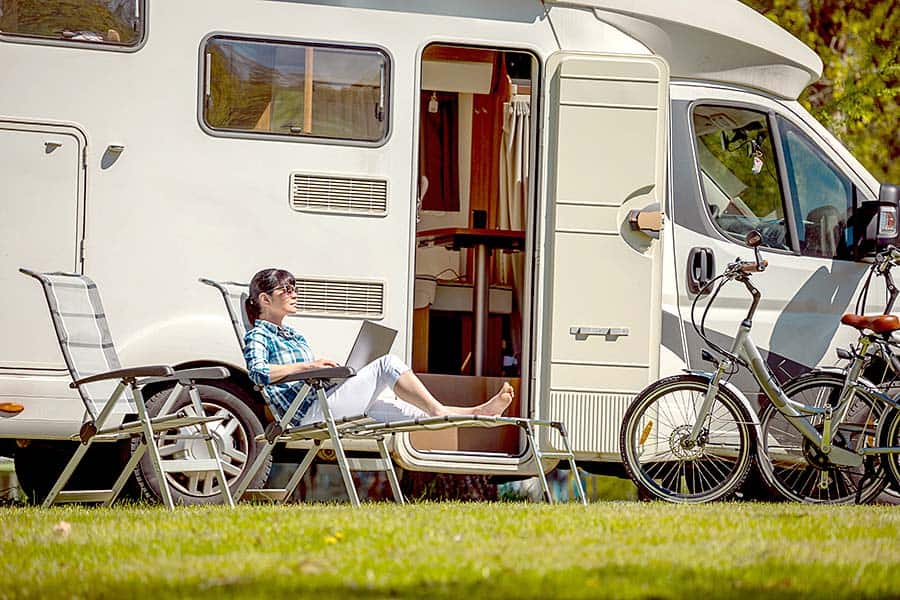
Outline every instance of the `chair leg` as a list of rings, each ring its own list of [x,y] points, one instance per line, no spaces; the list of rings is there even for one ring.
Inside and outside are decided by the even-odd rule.
[[[156,444],[156,438],[150,424],[149,419],[143,397],[140,390],[137,386],[132,385],[132,390],[134,397],[139,419],[141,423],[144,437],[144,441],[151,458],[151,464],[158,479],[160,490],[164,503],[169,510],[174,510],[174,504],[166,475],[162,468],[161,459],[158,448]]]
[[[385,463],[388,480],[396,503],[401,504],[405,504],[406,502],[402,492],[393,462],[388,451],[386,441],[382,438],[378,438],[376,442],[382,459]]]
[[[250,467],[245,473],[244,476],[233,493],[233,498],[239,501],[243,496],[258,472],[271,454],[275,446],[275,442],[271,442],[267,440],[264,444],[256,458]]]
[[[293,494],[303,477],[309,469],[319,450],[320,440],[315,440],[313,446],[309,449],[301,462],[285,486],[285,491],[284,496],[280,501],[285,504]]]
[[[69,480],[89,448],[93,440],[89,440],[88,442],[79,444],[75,452],[60,475],[44,500],[42,504],[42,508],[48,508],[54,503],[56,498]]]
[[[317,390],[318,400],[321,406],[329,434],[336,456],[337,461],[351,504],[355,507],[360,507],[360,502],[344,451],[333,417],[327,403],[327,399],[323,388],[318,386]]]
[[[563,441],[565,450],[568,454],[568,460],[572,474],[575,480],[575,487],[578,493],[580,501],[583,505],[587,505],[588,503],[583,483],[579,473],[565,425],[560,421],[556,427]]]
[[[128,479],[137,466],[138,463],[145,453],[147,449],[146,443],[142,440],[137,449],[135,450],[114,484],[109,498],[104,502],[103,507],[109,507],[114,503]]]
[[[222,500],[231,507],[235,506],[227,481],[224,471],[222,459],[219,453],[216,443],[212,436],[206,423],[201,423],[200,426],[202,434],[205,439],[209,453],[215,459],[218,466],[217,475],[219,480]],[[202,402],[198,392],[195,386],[192,383],[189,387],[189,394],[195,411],[198,417],[205,417],[205,412],[202,406]]]
[[[542,457],[539,446],[539,442],[537,437],[535,428],[530,423],[524,426],[531,446],[536,466],[537,473],[545,498],[549,504],[553,504],[554,500],[549,488],[546,476],[543,470]]]

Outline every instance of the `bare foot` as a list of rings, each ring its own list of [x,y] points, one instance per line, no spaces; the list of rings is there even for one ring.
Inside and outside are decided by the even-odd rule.
[[[515,391],[511,384],[505,382],[497,394],[486,402],[474,408],[473,414],[487,416],[500,416],[506,410],[513,400]]]

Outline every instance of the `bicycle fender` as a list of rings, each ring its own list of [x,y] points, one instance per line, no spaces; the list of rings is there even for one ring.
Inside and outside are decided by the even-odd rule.
[[[752,405],[747,398],[732,382],[720,381],[719,386],[725,388],[737,398],[744,408],[745,417],[752,426],[757,437],[756,440],[761,439],[762,435],[759,418]],[[703,371],[685,370],[686,373],[703,378],[711,382],[715,374]]]

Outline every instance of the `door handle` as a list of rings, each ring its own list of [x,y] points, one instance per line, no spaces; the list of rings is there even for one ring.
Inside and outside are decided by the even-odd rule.
[[[713,278],[715,271],[715,261],[712,249],[705,247],[695,247],[689,252],[687,263],[687,276],[686,278],[689,291],[694,294],[699,294],[704,286]]]

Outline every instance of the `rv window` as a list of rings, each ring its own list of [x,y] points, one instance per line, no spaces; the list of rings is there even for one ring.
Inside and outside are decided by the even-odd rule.
[[[851,230],[846,226],[853,207],[854,191],[852,183],[835,168],[814,144],[794,126],[784,120],[779,119],[787,178],[792,196],[800,248],[804,255],[827,258],[851,258],[850,249],[853,243]]]
[[[0,35],[76,44],[95,44],[99,46],[132,47],[140,44],[144,36],[145,0],[0,0]]]
[[[762,233],[764,246],[785,250],[791,249],[787,225],[784,216],[784,205],[767,115],[759,112],[731,107],[700,106],[695,108],[693,118],[701,180],[706,203],[711,218],[725,234],[742,242],[748,230],[757,229]]]
[[[371,142],[383,140],[387,133],[387,80],[388,59],[385,53],[377,49],[325,46],[278,41],[267,41],[214,37],[209,40],[205,49],[205,91],[203,115],[206,125],[213,130],[296,138],[321,138]]]

